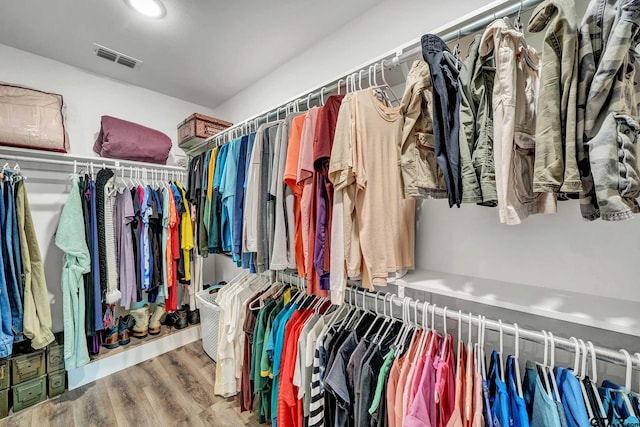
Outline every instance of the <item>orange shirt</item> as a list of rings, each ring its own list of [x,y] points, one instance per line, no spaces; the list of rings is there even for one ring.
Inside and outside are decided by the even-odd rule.
[[[299,276],[305,277],[304,253],[302,237],[302,226],[300,206],[300,201],[302,193],[302,189],[297,183],[297,174],[300,151],[300,144],[304,122],[306,118],[306,113],[293,118],[289,137],[289,141],[287,149],[287,156],[285,165],[284,180],[285,184],[291,188],[294,195],[294,246],[295,258]]]

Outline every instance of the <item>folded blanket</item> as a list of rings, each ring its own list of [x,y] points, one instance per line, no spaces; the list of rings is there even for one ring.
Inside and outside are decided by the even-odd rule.
[[[172,143],[169,137],[163,133],[147,127],[127,121],[109,116],[102,116],[101,123],[101,129],[93,148],[94,152],[103,157],[161,164],[166,164]]]

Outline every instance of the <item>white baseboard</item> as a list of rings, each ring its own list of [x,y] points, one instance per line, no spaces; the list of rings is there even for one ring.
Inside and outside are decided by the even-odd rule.
[[[174,332],[167,335],[140,345],[119,352],[93,361],[81,367],[68,371],[68,389],[71,390],[93,382],[102,378],[173,350],[198,340],[201,338],[201,328],[197,326]]]

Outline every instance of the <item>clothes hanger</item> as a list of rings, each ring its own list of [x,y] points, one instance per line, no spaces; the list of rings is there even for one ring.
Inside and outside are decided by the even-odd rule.
[[[632,374],[633,366],[631,357],[629,353],[626,349],[621,349],[620,352],[625,356],[626,362],[626,368],[625,383],[623,388],[617,389],[611,389],[611,392],[621,394],[625,405],[629,414],[633,415],[637,414],[629,398],[629,395],[631,391],[631,386]]]
[[[430,304],[428,302],[424,302],[422,306],[422,319],[421,324],[417,325],[423,330],[419,345],[416,358],[416,360],[418,356],[423,354],[426,347],[428,343],[429,339],[432,335],[429,334],[428,321],[428,308]]]
[[[380,63],[382,81],[384,82],[384,86],[386,86],[391,94],[392,94],[395,101],[400,105],[400,101],[391,87],[388,83],[385,76],[384,64],[385,60],[383,59]],[[390,99],[388,101],[391,103]]]
[[[592,366],[592,373],[591,371],[590,385],[592,389],[595,396],[598,408],[597,408],[602,417],[607,418],[607,415],[600,395],[597,386],[598,377],[597,368],[597,360],[594,346],[591,341],[587,341],[587,345],[589,349]]]
[[[463,311],[459,310],[458,315],[458,329],[457,356],[456,367],[460,366],[462,354],[462,342],[463,342],[461,337],[462,335],[462,312]]]
[[[546,369],[548,365],[548,361],[549,341],[547,332],[543,330],[542,333],[544,336],[544,360],[542,364],[536,363],[541,369],[542,373],[543,384],[545,388],[545,391],[549,396],[553,401],[553,398]]]
[[[561,399],[554,372],[555,366],[555,340],[554,336],[550,331],[548,333],[550,340],[550,364],[548,367],[548,374],[550,378],[553,392],[554,392],[554,397],[556,401],[561,403]]]
[[[574,336],[569,339],[574,343],[575,348],[574,373],[580,385],[581,391],[588,417],[591,421],[595,418],[593,409],[590,403],[589,397],[584,382],[586,375],[586,360],[587,356],[584,341],[576,339]],[[581,344],[584,349],[584,351],[581,351]]]
[[[523,28],[523,26],[521,20],[521,15],[523,7],[523,1],[521,0],[520,3],[517,15],[514,21],[514,27],[517,31],[522,32]]]
[[[502,321],[500,318],[498,322],[499,324],[499,346],[498,357],[499,363],[498,370],[500,378],[503,383],[505,382],[504,369],[503,353],[504,345],[504,341],[503,326]]]
[[[522,378],[520,374],[519,361],[519,355],[520,351],[519,347],[520,337],[519,327],[517,323],[514,323],[515,334],[514,353],[514,365],[515,371],[517,392],[519,397],[523,399]]]
[[[459,61],[461,56],[460,44],[461,36],[461,30],[459,27],[458,32],[456,43],[453,50],[453,54],[455,58]]]
[[[447,355],[447,340],[448,336],[447,327],[447,314],[448,308],[446,305],[443,310],[443,335],[444,339],[442,345],[442,347],[440,353],[442,359],[445,359]]]

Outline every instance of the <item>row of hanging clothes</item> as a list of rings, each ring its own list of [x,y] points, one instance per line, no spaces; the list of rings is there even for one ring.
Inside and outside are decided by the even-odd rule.
[[[377,84],[378,64],[369,68],[369,88],[362,89],[362,72],[347,77],[347,93],[328,96],[321,90],[319,107],[311,107],[310,94],[303,113],[297,101],[274,121],[238,127],[231,141],[192,158],[190,168],[200,195],[197,199],[201,251],[229,253],[237,264],[252,271],[295,269],[307,280],[308,292],[342,303],[347,279],[359,280],[369,290],[415,267],[414,252],[416,199],[447,199],[450,206],[471,203],[498,208],[499,221],[517,225],[530,215],[556,212],[558,200],[579,198],[584,219],[621,220],[638,211],[639,173],[636,156],[638,137],[638,74],[631,71],[638,58],[634,49],[639,17],[633,13],[633,1],[592,0],[579,26],[573,0],[545,0],[534,11],[527,30],[545,35],[541,52],[528,45],[520,19],[498,18],[472,40],[466,59],[434,33],[421,38],[422,59],[414,62],[407,76],[404,94],[399,100],[384,77],[384,61],[380,66],[383,82]],[[599,31],[599,15],[606,17],[606,31]]]
[[[180,181],[181,172],[170,177],[168,172],[124,167],[102,167],[94,174],[94,164],[81,171],[74,170],[69,197],[62,211],[55,237],[56,244],[65,254],[62,280],[65,358],[66,370],[88,363],[90,354],[98,354],[107,337],[115,331],[117,337],[119,324],[129,323],[135,337],[136,323],[149,325],[149,304],[162,307],[162,313],[196,308],[195,293],[202,288],[202,262],[192,243],[197,237],[192,219],[193,207],[189,202],[187,191]]]
[[[217,301],[221,310],[219,327],[215,393],[227,397],[239,394],[241,411],[256,411],[261,424],[270,422],[274,426],[363,426],[452,427],[527,426],[544,427],[637,426],[640,409],[640,394],[631,393],[632,360],[628,352],[621,350],[627,361],[626,384],[622,387],[606,379],[597,387],[596,352],[593,343],[571,338],[575,345],[575,361],[572,367],[555,366],[555,336],[544,331],[544,360],[520,360],[519,329],[515,324],[514,355],[503,354],[502,321],[500,329],[500,349],[485,354],[486,318],[457,312],[457,338],[448,333],[447,323],[452,317],[445,307],[442,313],[442,329],[437,325],[436,306],[388,294],[361,293],[353,288],[346,289],[351,303],[339,307],[331,306],[326,298],[306,295],[305,288],[279,281],[272,283],[266,276],[245,274],[231,281],[218,292]]]
[[[18,164],[12,168],[6,162],[0,171],[0,358],[8,357],[12,355],[15,344],[28,342],[33,349],[41,349],[54,341],[47,283],[44,274],[44,267],[33,221],[25,183],[26,178],[22,173]]]

